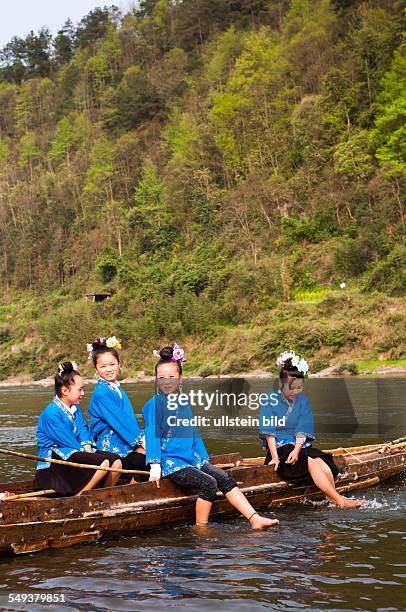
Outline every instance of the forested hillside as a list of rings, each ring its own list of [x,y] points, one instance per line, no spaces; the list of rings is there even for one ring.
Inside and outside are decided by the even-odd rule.
[[[204,374],[238,372],[272,365],[277,352],[289,346],[306,355],[314,371],[333,363],[365,363],[372,360],[405,360],[405,210],[402,196],[405,186],[405,57],[401,34],[405,26],[401,0],[143,0],[127,15],[110,6],[92,11],[77,24],[67,22],[54,37],[47,29],[11,40],[0,53],[0,379],[22,373],[39,378],[51,374],[58,360],[68,356],[86,364],[85,343],[97,336],[115,334],[122,339],[129,375],[152,366],[152,350],[168,339],[186,344],[191,372]],[[95,305],[84,295],[93,290],[113,292],[112,298]]]

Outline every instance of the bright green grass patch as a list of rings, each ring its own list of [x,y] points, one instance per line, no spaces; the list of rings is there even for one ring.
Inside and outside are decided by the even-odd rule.
[[[0,306],[0,319],[7,316],[8,315],[14,314],[16,309],[16,305],[14,304],[7,304],[9,305],[4,305]]]
[[[388,360],[370,359],[360,360],[362,361],[355,360],[358,368],[361,374],[363,370],[370,370],[373,372],[378,368],[384,366],[393,366],[406,367],[406,358],[402,359],[396,360]]]
[[[305,304],[317,303],[323,301],[327,297],[331,296],[337,293],[334,289],[322,287],[318,287],[310,290],[293,290],[293,298],[295,302]]]

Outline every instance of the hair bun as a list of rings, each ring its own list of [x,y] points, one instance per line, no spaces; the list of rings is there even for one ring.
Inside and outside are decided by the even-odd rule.
[[[292,364],[292,358],[289,358],[285,360],[283,364],[283,368],[287,371],[297,371],[297,366]]]
[[[106,339],[104,338],[97,338],[96,340],[92,342],[92,348],[93,350],[97,350],[99,348],[106,346]]]
[[[78,370],[76,363],[72,362],[64,362],[58,366],[58,375],[67,374]]]
[[[169,346],[164,346],[159,352],[160,359],[163,361],[171,361],[173,356],[173,348]]]

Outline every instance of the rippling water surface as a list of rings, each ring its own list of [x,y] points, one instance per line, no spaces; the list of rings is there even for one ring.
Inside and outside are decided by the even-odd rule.
[[[53,610],[149,610],[184,607],[189,610],[204,611],[217,607],[223,610],[365,610],[400,611],[406,609],[405,585],[406,581],[405,527],[406,477],[399,477],[359,493],[368,503],[360,510],[339,510],[323,502],[277,508],[280,527],[268,532],[252,532],[244,519],[236,518],[219,522],[213,520],[209,534],[197,535],[187,524],[167,527],[143,534],[0,560],[0,609]],[[382,441],[395,436],[372,431],[380,408],[364,398],[377,398],[384,404],[398,435],[406,435],[405,412],[406,379],[383,382],[378,393],[372,381],[352,381],[347,395],[361,399],[355,407],[359,435],[320,436],[319,446],[325,448]],[[38,414],[52,396],[50,389],[31,388],[1,388],[0,393],[0,446],[35,453],[35,428]],[[247,457],[261,454],[255,430],[213,430],[201,431],[211,453],[239,451]],[[326,410],[326,381],[311,381],[311,399],[315,407],[316,423],[324,418],[333,422],[344,403],[342,392],[332,394]],[[32,476],[32,464],[24,460],[0,455],[1,481],[19,480]],[[8,604],[8,594],[51,593],[65,595],[65,604]],[[127,388],[138,413],[151,391],[150,385],[134,385]]]

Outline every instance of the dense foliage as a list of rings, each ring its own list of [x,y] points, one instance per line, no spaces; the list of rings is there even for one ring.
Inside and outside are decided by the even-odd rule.
[[[394,299],[405,294],[405,212],[401,194],[405,184],[405,57],[402,45],[402,3],[397,0],[143,0],[126,16],[113,6],[93,10],[77,26],[68,21],[54,37],[46,29],[9,41],[0,54],[0,281],[4,293],[0,340],[11,366],[2,366],[5,376],[32,362],[31,371],[40,371],[93,335],[113,332],[132,348],[132,358],[158,343],[161,338],[187,338],[193,348],[201,337],[213,338],[220,328],[277,324],[277,317],[305,291],[322,296],[344,282],[367,298],[375,291]],[[327,362],[339,348],[356,344],[348,329],[334,335],[312,329],[307,351],[315,355],[328,346]],[[263,363],[291,337],[283,335],[263,353],[257,345],[242,363],[228,366],[230,371]],[[83,296],[88,290],[113,290],[109,306],[86,303]],[[392,358],[403,357],[400,338],[385,349],[363,346]],[[15,316],[16,310],[24,313],[19,324]]]

